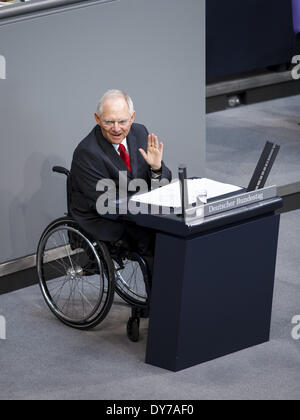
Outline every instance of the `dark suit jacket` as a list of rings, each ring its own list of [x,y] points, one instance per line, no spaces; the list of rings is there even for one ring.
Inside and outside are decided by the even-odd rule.
[[[104,179],[110,179],[114,180],[118,189],[119,171],[127,171],[128,182],[134,178],[144,179],[149,185],[151,181],[151,171],[149,166],[145,161],[138,149],[143,148],[146,152],[149,132],[144,126],[139,124],[133,124],[127,138],[127,143],[131,161],[132,173],[129,172],[125,164],[111,143],[104,138],[102,134],[101,128],[97,125],[87,137],[78,145],[74,153],[71,169],[70,183],[71,187],[71,198],[70,209],[71,213],[85,231],[91,234],[96,239],[106,241],[117,241],[122,235],[124,231],[124,224],[119,216],[100,216],[96,209],[96,202],[101,193],[96,191],[96,186],[99,180]],[[170,181],[172,177],[170,170],[162,163],[162,178],[166,178]]]

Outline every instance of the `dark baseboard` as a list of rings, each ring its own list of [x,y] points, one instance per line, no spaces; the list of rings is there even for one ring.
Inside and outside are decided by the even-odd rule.
[[[0,278],[0,295],[8,293],[31,286],[38,283],[38,278],[36,268],[29,269],[17,272]]]
[[[283,208],[278,212],[281,213],[286,213],[291,211],[298,210],[300,209],[300,182],[296,182],[298,183],[291,184],[284,186],[278,188],[278,195],[282,197],[283,197]]]
[[[222,110],[231,109],[229,105],[229,98],[234,95],[238,95],[240,99],[242,105],[248,105],[292,96],[299,95],[300,89],[300,81],[290,80],[292,81],[277,84],[273,85],[265,86],[254,88],[244,91],[234,92],[226,94],[210,97],[206,99],[206,113],[208,114]]]

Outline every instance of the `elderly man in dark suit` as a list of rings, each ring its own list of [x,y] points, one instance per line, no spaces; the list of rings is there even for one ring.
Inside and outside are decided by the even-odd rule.
[[[117,190],[119,185],[119,175],[121,171],[127,173],[128,181],[135,179],[144,179],[149,186],[153,179],[164,179],[171,180],[171,173],[162,160],[163,152],[163,143],[159,142],[156,135],[148,133],[147,129],[142,125],[134,123],[136,115],[131,98],[122,91],[113,90],[108,92],[100,99],[95,117],[97,124],[90,134],[78,145],[74,153],[71,170],[71,212],[82,228],[96,239],[113,243],[125,243],[143,255],[153,251],[153,236],[150,231],[125,222],[117,215],[99,215],[96,208],[96,204],[100,194],[96,189],[98,182],[104,179],[114,180]]]

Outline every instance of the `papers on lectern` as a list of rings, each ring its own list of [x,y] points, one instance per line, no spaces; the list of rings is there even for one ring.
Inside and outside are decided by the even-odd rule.
[[[131,200],[136,202],[158,206],[174,208],[181,208],[181,192],[179,180],[175,180],[168,185],[156,189],[146,193],[134,195]],[[232,185],[219,182],[205,178],[199,179],[189,179],[187,182],[189,206],[197,203],[197,197],[203,190],[207,190],[207,200],[228,194],[241,190],[242,188]]]

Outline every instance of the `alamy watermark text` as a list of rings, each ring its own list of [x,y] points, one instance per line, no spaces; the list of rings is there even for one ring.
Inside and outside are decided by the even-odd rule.
[[[0,55],[0,79],[6,79],[6,60],[4,56],[2,55]]]
[[[6,338],[6,320],[4,316],[0,315],[0,340],[5,340]]]
[[[149,205],[142,202],[138,202],[129,199],[136,193],[143,194],[158,188],[169,185],[171,183],[166,179],[156,180],[152,180],[150,187],[144,179],[133,179],[128,184],[127,171],[119,171],[119,178],[117,182],[111,179],[103,179],[99,180],[96,187],[96,191],[100,193],[96,203],[96,208],[99,215],[125,215],[129,213],[133,215],[142,214],[157,214],[160,206],[154,205]],[[170,207],[161,207],[162,214],[170,214]],[[180,214],[181,210],[180,207],[173,210],[175,214]]]
[[[292,330],[292,338],[295,340],[299,340],[300,338],[300,315],[295,315],[292,319],[292,324],[295,325],[293,329]]]

